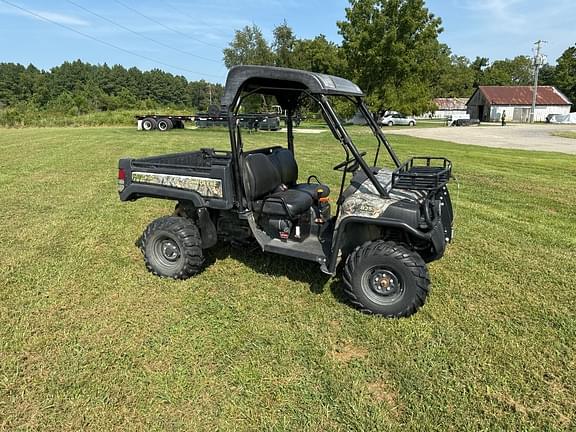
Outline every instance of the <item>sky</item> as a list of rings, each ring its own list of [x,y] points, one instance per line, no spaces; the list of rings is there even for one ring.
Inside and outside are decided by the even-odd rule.
[[[0,62],[31,63],[42,69],[48,69],[63,62],[78,59],[97,64],[121,64],[127,67],[135,66],[144,70],[157,68],[195,80],[203,79],[214,82],[224,82],[226,73],[222,60],[222,50],[232,40],[235,30],[251,24],[258,25],[270,41],[274,27],[286,20],[298,38],[312,38],[321,33],[338,44],[341,40],[336,22],[345,18],[345,9],[349,4],[347,0],[153,0],[50,0],[0,0]],[[427,0],[426,4],[432,13],[442,18],[444,30],[439,39],[456,53],[474,59],[478,55],[494,60],[532,54],[533,43],[540,39],[548,41],[543,50],[552,65],[566,48],[576,44],[576,0],[555,0],[551,2],[540,0]]]

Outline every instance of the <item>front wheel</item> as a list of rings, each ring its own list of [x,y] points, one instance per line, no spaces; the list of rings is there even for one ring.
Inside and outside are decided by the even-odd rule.
[[[424,303],[429,290],[429,277],[425,263],[419,255],[403,246],[390,242],[380,240],[367,243],[359,247],[349,255],[345,265],[343,276],[344,290],[351,302],[363,312],[392,318],[407,317],[415,313]]]
[[[186,279],[200,272],[204,262],[200,232],[192,220],[181,217],[170,216],[160,218],[154,221],[147,227],[142,236],[139,244],[142,251],[147,269],[152,273],[158,276],[176,279]]]
[[[145,131],[150,131],[154,130],[157,126],[157,122],[156,119],[149,117],[142,120],[142,129]]]
[[[390,121],[386,124],[390,127],[392,127],[394,125],[393,121]]]

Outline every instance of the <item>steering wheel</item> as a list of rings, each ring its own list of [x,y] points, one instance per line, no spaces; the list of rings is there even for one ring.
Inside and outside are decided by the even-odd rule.
[[[354,159],[347,160],[340,163],[333,167],[334,170],[339,170],[346,166],[345,171],[348,172],[352,172],[357,170],[359,164],[355,157]],[[359,154],[360,158],[368,154],[364,151]]]

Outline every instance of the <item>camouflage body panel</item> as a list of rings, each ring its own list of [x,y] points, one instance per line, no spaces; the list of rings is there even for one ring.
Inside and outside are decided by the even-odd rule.
[[[145,172],[133,172],[131,178],[133,183],[141,183],[152,184],[181,189],[194,191],[202,196],[207,197],[223,198],[222,180],[209,178],[187,176]]]
[[[346,198],[342,205],[340,213],[337,222],[337,227],[345,217],[356,216],[371,218],[375,219],[383,216],[387,208],[392,204],[398,201],[408,199],[416,202],[420,202],[427,195],[423,192],[419,191],[397,190],[391,188],[392,176],[392,171],[382,167],[375,176],[377,180],[389,194],[390,198],[382,198],[379,194],[376,188],[368,178],[360,185],[356,191]]]

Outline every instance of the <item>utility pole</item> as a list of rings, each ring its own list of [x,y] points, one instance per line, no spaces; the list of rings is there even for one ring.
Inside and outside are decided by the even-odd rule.
[[[536,47],[534,50],[534,79],[533,94],[531,111],[530,116],[530,121],[532,124],[535,120],[535,113],[537,98],[538,86],[539,72],[546,60],[545,55],[541,54],[541,50],[542,44],[547,43],[547,41],[539,40],[535,43]]]

